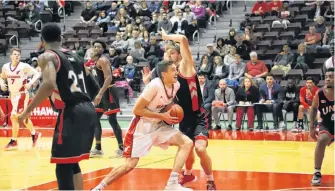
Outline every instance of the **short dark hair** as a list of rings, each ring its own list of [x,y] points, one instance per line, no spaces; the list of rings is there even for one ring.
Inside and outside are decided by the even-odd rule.
[[[269,77],[274,77],[274,76],[270,71],[268,74],[267,72],[266,78]]]
[[[326,71],[327,72],[334,72],[334,68],[332,66],[331,68],[327,68]]]
[[[44,25],[41,31],[42,37],[43,40],[48,43],[56,42],[60,42],[61,40],[61,30],[59,26],[55,23],[48,23]]]
[[[314,79],[311,77],[307,77],[306,80],[306,82],[310,80],[313,82],[314,82]]]
[[[105,51],[107,47],[107,46],[105,42],[101,40],[96,40],[94,42],[93,40],[93,45],[96,43],[102,44],[101,45]]]
[[[163,60],[159,62],[156,67],[157,73],[160,78],[162,77],[162,72],[166,72],[168,71],[168,67],[172,65],[173,63],[169,61]]]

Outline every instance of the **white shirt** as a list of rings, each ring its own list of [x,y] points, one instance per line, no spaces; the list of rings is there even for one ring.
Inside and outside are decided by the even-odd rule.
[[[140,96],[141,97],[150,102],[147,107],[147,109],[153,112],[159,113],[168,105],[172,103],[175,96],[180,87],[180,83],[177,81],[173,86],[173,92],[172,92],[172,88],[166,88],[167,93],[170,97],[171,93],[173,94],[172,98],[168,98],[165,91],[164,86],[160,78],[156,78],[150,82],[145,88]],[[160,122],[160,119],[156,119],[150,118],[142,117],[140,118],[146,120],[144,121],[156,122]]]
[[[332,57],[331,57],[324,62],[324,65],[326,69],[335,67],[334,64],[335,64],[334,57],[333,55]]]

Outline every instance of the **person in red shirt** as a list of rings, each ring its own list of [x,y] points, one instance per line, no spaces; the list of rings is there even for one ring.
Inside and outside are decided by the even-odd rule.
[[[265,1],[261,0],[258,0],[254,5],[252,9],[252,16],[262,16],[268,13],[269,12],[268,5]]]
[[[251,52],[250,55],[250,59],[251,59],[247,64],[245,68],[245,77],[251,78],[255,82],[257,86],[259,86],[265,81],[264,78],[267,74],[268,73],[268,69],[263,61],[258,60],[257,53],[255,52]],[[241,84],[244,79],[244,78],[242,78],[241,77],[240,82]]]
[[[303,119],[304,113],[307,113],[309,109],[312,104],[313,99],[315,95],[318,90],[318,87],[316,87],[312,78],[310,77],[309,76],[306,80],[306,85],[300,89],[300,104],[298,112],[298,129],[297,127],[293,127],[292,131],[299,131],[303,129],[304,129],[303,123]]]
[[[277,16],[278,14],[282,9],[282,2],[279,0],[272,0],[272,1],[268,3],[268,9],[271,14],[272,15],[273,15]]]

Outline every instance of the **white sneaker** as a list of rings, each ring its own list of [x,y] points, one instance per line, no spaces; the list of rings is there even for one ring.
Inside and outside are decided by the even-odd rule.
[[[174,184],[171,184],[165,187],[165,191],[170,191],[174,190],[172,191],[178,191],[176,190],[181,191],[193,191],[193,189],[187,188],[186,188],[182,186],[178,183]]]
[[[281,121],[279,124],[279,128],[282,130],[286,130],[287,129],[284,121]]]
[[[314,174],[311,182],[312,186],[320,186],[321,184],[321,180],[322,176],[321,173],[317,172],[315,173]]]

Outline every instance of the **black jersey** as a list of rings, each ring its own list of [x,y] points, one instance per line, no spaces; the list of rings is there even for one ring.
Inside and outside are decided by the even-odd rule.
[[[84,65],[82,60],[75,55],[73,55],[70,51],[64,50],[47,50],[47,52],[51,52],[56,55],[59,63],[57,70],[56,83],[57,86],[53,93],[51,97],[52,104],[54,105],[57,110],[65,106],[73,106],[79,103],[84,102],[90,102],[91,99],[86,88],[91,88],[86,86],[85,80],[89,81],[85,71]]]
[[[103,87],[105,79],[104,73],[103,73],[102,69],[97,67],[97,62],[99,61],[96,61],[95,66],[91,69],[92,73],[95,78],[95,79],[98,83],[100,87]],[[114,82],[114,77],[113,79],[111,84],[115,83]],[[112,73],[112,68],[110,68],[111,70]],[[98,59],[99,60],[101,57]]]
[[[318,91],[319,100],[318,111],[319,109],[321,120],[322,118],[322,124],[327,127],[333,128],[334,126],[334,100],[329,100],[325,94],[325,90],[326,89],[322,88]]]
[[[176,95],[178,102],[178,104],[183,108],[185,115],[185,117],[189,116],[192,117],[194,112],[195,113],[201,112],[200,109],[203,105],[203,100],[199,82],[198,79],[197,74],[189,78],[181,76],[179,72],[178,79],[178,80],[180,84],[180,88],[177,93]]]

